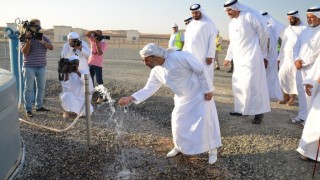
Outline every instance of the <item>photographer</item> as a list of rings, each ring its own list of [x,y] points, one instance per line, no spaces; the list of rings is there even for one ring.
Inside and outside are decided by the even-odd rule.
[[[85,85],[84,78],[85,70],[79,70],[79,57],[75,55],[73,55],[68,59],[68,63],[64,64],[63,69],[62,67],[64,74],[65,72],[65,79],[61,81],[62,88],[62,92],[60,95],[61,103],[63,108],[65,112],[63,114],[63,118],[67,119],[69,116],[71,112],[78,114],[76,115],[84,116],[86,115],[84,106],[85,100],[84,83]],[[93,110],[93,109],[92,105],[90,105],[90,111],[92,114]],[[91,88],[91,92],[93,90],[92,86]]]
[[[43,107],[43,102],[45,86],[46,78],[46,68],[47,62],[46,55],[47,49],[53,50],[53,46],[48,38],[40,33],[39,32],[41,28],[40,20],[36,19],[32,19],[26,29],[25,34],[22,34],[24,38],[21,47],[21,51],[23,55],[23,70],[22,68],[24,79],[24,106],[26,113],[26,117],[33,117],[32,110],[32,104],[34,93],[34,86],[36,83],[36,87],[35,106],[37,112],[42,111],[50,111]],[[36,39],[34,34],[40,34],[42,37]]]
[[[68,42],[64,44],[61,54],[62,59],[63,58],[67,58],[67,59],[74,55],[77,55],[79,58],[79,70],[86,70],[89,74],[89,68],[88,63],[87,61],[90,55],[90,50],[86,42],[81,40],[80,39],[79,35],[75,32],[71,32],[67,35],[68,39]]]
[[[89,64],[90,73],[92,80],[93,84],[94,82],[94,77],[96,74],[96,80],[98,84],[99,85],[103,84],[103,77],[102,73],[103,63],[103,55],[104,53],[107,49],[107,43],[105,40],[106,36],[102,36],[102,31],[100,30],[97,30],[93,31],[89,31],[85,34],[87,38],[88,38],[91,45],[91,54],[89,58],[88,64]],[[99,97],[95,103],[99,104],[103,102],[103,98],[99,96]]]

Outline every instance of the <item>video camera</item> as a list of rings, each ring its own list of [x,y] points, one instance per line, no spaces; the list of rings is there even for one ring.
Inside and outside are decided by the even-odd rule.
[[[34,22],[30,22],[26,20],[27,21],[22,21],[22,23],[18,24],[18,29],[20,42],[25,42],[26,38],[26,34],[29,30],[31,33],[31,39],[33,38],[38,40],[42,40],[43,34],[44,33],[39,33],[39,32],[41,28],[39,25],[35,25]]]
[[[78,39],[72,39],[72,43],[69,45],[74,48],[75,47],[77,47],[82,45],[82,41]]]
[[[58,61],[58,69],[59,79],[60,81],[64,80],[64,73],[70,73],[75,72],[77,71],[77,67],[79,64],[79,60],[76,59],[76,60],[69,61],[69,60],[70,59],[62,58]]]
[[[100,41],[104,39],[109,40],[110,40],[111,37],[110,36],[98,35],[95,33],[92,34],[92,35],[96,40]]]

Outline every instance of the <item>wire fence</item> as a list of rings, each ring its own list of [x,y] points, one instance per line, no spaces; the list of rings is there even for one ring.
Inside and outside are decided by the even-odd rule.
[[[167,47],[169,39],[167,38],[140,38],[139,40],[133,41],[129,41],[124,38],[120,37],[113,37],[109,40],[107,40],[108,45],[108,49],[106,53],[105,54],[105,58],[110,59],[140,59],[140,57],[138,51],[139,50],[149,43],[155,43],[165,48]],[[8,70],[10,70],[10,51],[9,42],[8,38],[0,38],[0,68]],[[66,42],[53,42],[54,47],[54,51],[48,51],[47,56],[49,58],[59,58],[61,50],[63,46]],[[88,45],[90,45],[88,41]]]

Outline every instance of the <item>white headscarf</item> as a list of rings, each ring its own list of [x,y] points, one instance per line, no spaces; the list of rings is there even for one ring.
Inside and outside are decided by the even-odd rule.
[[[193,4],[190,8],[191,11],[200,11],[202,16],[202,17],[206,18],[214,24],[212,20],[207,14],[200,4]],[[199,5],[201,7],[199,9],[195,10],[191,10],[191,7],[195,5]]]
[[[232,10],[239,11],[250,12],[254,14],[258,18],[262,21],[260,22],[266,22],[261,24],[264,26],[264,29],[267,29],[267,23],[266,18],[263,17],[260,13],[260,12],[255,9],[252,8],[248,6],[244,5],[240,3],[236,0],[227,0],[227,1],[224,5],[224,9],[227,10],[225,9],[231,8]]]
[[[149,56],[155,56],[164,58],[166,54],[166,52],[164,48],[162,48],[159,46],[153,43],[152,43],[145,45],[141,51],[140,49],[140,54],[142,58],[145,58]]]
[[[279,38],[279,37],[281,33],[285,28],[285,26],[279,21],[274,18],[268,13],[267,12],[263,12],[260,14],[267,14],[263,16],[267,19],[267,23],[268,22],[270,26],[274,27],[273,30],[274,28],[275,37],[278,38]]]
[[[230,8],[237,11],[247,11],[252,12],[259,13],[258,11],[254,9],[249,7],[249,6],[244,5],[240,3],[236,0],[226,0],[228,1],[224,4],[225,8],[225,9]],[[228,4],[232,4],[233,5],[228,5]],[[227,5],[229,6],[226,6]]]
[[[292,10],[288,12],[287,15],[287,16],[291,16],[301,19],[300,14],[299,16],[299,11],[296,10]]]
[[[312,14],[318,17],[319,19],[320,17],[320,6],[314,6],[312,7],[307,10],[307,14]]]
[[[75,32],[70,32],[67,36],[68,39],[79,39],[79,35]]]
[[[171,48],[165,49],[153,43],[150,43],[145,46],[144,46],[142,50],[140,50],[140,56],[143,58],[145,58],[153,55],[154,56],[165,58],[167,54],[167,53],[176,51],[176,49],[175,48]]]

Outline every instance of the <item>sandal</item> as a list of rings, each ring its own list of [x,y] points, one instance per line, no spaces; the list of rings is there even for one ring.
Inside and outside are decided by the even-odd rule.
[[[230,112],[229,115],[234,116],[242,116],[242,114],[240,113],[234,112]]]
[[[312,159],[307,157],[308,156],[300,155],[300,159],[304,161],[315,162],[316,162],[316,161]]]
[[[300,124],[304,122],[303,120],[297,117],[293,118],[290,118],[288,121],[289,124]]]
[[[305,124],[305,122],[303,122],[299,124],[298,123],[297,127],[303,129]]]

